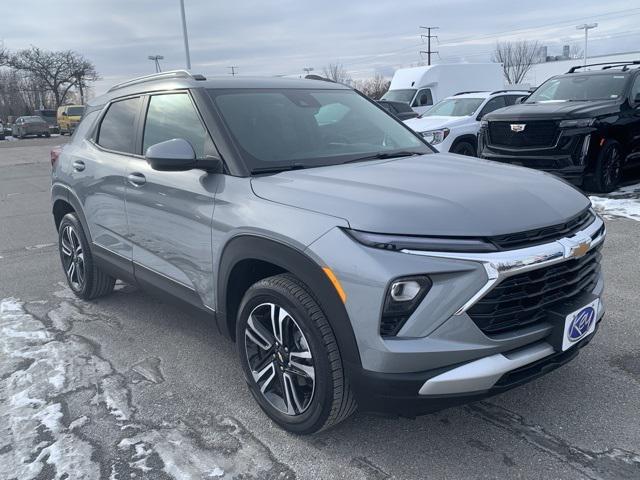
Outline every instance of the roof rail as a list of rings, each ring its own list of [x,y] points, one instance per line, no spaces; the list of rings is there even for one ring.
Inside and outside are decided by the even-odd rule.
[[[477,90],[475,91],[465,91],[459,92],[453,95],[454,96],[456,96],[466,94],[479,93],[483,93],[484,91]]]
[[[333,80],[329,78],[314,74],[308,74],[303,78],[307,79],[314,80],[324,81],[332,83],[338,83]]]
[[[172,70],[143,76],[134,78],[124,82],[119,83],[111,87],[108,92],[134,85],[157,80],[177,78],[188,78],[199,81],[206,80],[205,76],[198,74],[193,74],[186,70]]]
[[[518,93],[527,92],[527,90],[521,89],[504,89],[502,90],[498,90],[491,92],[491,95],[501,93]]]
[[[635,61],[617,62],[609,62],[590,64],[586,65],[582,65],[571,67],[567,73],[569,74],[577,72],[576,70],[594,66],[607,66],[602,69],[614,68],[618,66],[640,65],[640,60],[633,60]]]

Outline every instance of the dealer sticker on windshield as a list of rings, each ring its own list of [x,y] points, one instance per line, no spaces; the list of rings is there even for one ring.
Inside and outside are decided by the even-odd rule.
[[[600,299],[597,299],[586,306],[570,314],[566,317],[564,331],[562,346],[562,350],[564,351],[570,348],[581,340],[589,335],[595,330]]]

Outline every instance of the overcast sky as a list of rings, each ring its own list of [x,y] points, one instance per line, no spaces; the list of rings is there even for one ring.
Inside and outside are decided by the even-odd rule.
[[[227,75],[229,66],[237,66],[240,75],[299,74],[305,66],[320,72],[327,63],[342,63],[354,78],[366,78],[378,72],[390,77],[396,67],[412,65],[421,60],[420,25],[438,26],[439,44],[433,46],[439,53],[438,62],[488,62],[496,40],[527,39],[537,40],[549,46],[549,54],[560,54],[563,44],[582,44],[583,34],[575,29],[576,24],[598,21],[600,27],[590,31],[589,55],[640,51],[640,3],[627,0],[538,0],[531,2],[496,0],[406,0],[402,1],[360,0],[325,0],[318,2],[299,0],[239,0],[227,1],[185,0],[193,71],[213,75]],[[16,50],[33,45],[48,49],[74,49],[92,60],[103,78],[94,89],[99,94],[116,81],[154,71],[153,63],[146,58],[153,54],[163,54],[162,69],[184,68],[184,56],[178,0],[62,0],[48,1],[11,2],[11,8],[1,8],[0,35],[7,49]]]

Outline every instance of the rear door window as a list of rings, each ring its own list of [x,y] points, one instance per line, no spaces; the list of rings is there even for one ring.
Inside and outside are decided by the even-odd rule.
[[[202,159],[208,154],[213,153],[213,145],[207,131],[203,125],[198,113],[187,93],[154,95],[150,98],[145,125],[143,141],[143,153],[149,147],[158,143],[177,138],[184,139],[192,145],[198,159]]]
[[[136,120],[140,104],[140,98],[136,97],[115,102],[110,105],[101,123],[98,135],[97,143],[104,148],[119,152],[132,154],[136,152],[135,144]]]

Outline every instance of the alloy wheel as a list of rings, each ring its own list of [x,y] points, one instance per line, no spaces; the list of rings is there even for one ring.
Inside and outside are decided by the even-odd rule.
[[[609,151],[603,166],[603,178],[605,186],[610,187],[614,186],[617,182],[620,175],[621,169],[621,157],[620,152],[618,148],[612,147]]]
[[[61,238],[61,250],[63,265],[68,281],[75,290],[81,290],[84,285],[85,279],[85,267],[84,254],[80,240],[76,231],[71,225],[66,225],[63,230]]]
[[[251,311],[245,329],[245,351],[252,376],[262,395],[273,407],[283,414],[294,416],[304,413],[311,403],[315,389],[315,373],[314,360],[306,337],[293,317],[283,308],[273,303],[262,303]]]

